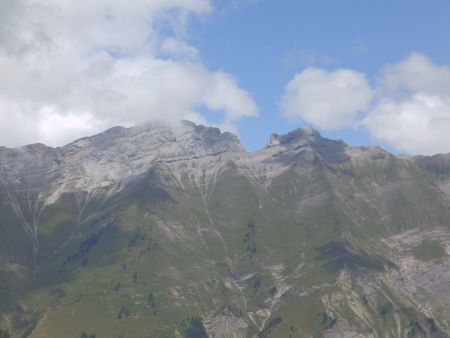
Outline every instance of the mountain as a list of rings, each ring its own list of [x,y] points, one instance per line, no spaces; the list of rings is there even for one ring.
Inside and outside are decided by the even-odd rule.
[[[267,146],[259,151],[246,152],[235,135],[184,121],[176,128],[150,123],[130,128],[115,127],[99,135],[81,139],[58,149],[36,144],[14,149],[0,147],[0,327],[8,328],[14,336],[36,338],[120,337],[447,337],[450,333],[450,155],[423,157],[396,156],[376,147],[350,147],[343,142],[324,138],[315,129],[299,129],[284,135],[273,134]]]

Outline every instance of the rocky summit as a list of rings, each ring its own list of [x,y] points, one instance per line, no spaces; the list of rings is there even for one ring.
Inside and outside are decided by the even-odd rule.
[[[117,127],[58,148],[35,144],[13,149],[0,147],[0,328],[8,329],[16,337],[49,338],[108,337],[185,337],[189,338],[264,337],[449,337],[450,330],[450,155],[409,157],[393,155],[377,147],[350,147],[343,142],[324,138],[314,129],[299,129],[284,135],[273,134],[264,149],[247,153],[235,135],[184,121],[175,127],[151,122],[130,128]]]

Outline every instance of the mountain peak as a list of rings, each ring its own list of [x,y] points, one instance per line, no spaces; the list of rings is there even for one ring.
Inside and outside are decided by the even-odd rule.
[[[270,138],[269,147],[281,145],[286,146],[296,143],[307,141],[315,141],[323,139],[321,135],[317,130],[308,127],[306,128],[299,128],[290,132],[286,134],[280,135],[276,133],[273,133]]]
[[[61,149],[66,150],[95,147],[99,150],[104,149],[108,149],[113,145],[122,147],[126,144],[137,151],[141,152],[147,148],[154,149],[158,148],[160,153],[165,153],[164,148],[169,147],[171,152],[175,151],[180,155],[185,152],[192,153],[198,152],[198,155],[226,152],[239,152],[244,150],[237,136],[233,134],[225,132],[221,132],[218,128],[199,125],[184,120],[180,123],[171,125],[158,122],[150,122],[142,123],[132,127],[114,127],[109,129],[102,133],[93,136],[82,138],[61,148]]]
[[[340,162],[347,160],[347,156],[345,152],[347,145],[341,140],[334,140],[323,137],[321,135],[318,131],[311,128],[299,128],[286,134],[281,135],[277,134],[272,134],[267,148],[274,148],[279,147],[282,154],[286,156],[286,150],[291,153],[294,154],[307,150],[310,154],[315,153],[320,154],[320,156],[326,160],[335,162],[336,161]],[[293,156],[297,161],[298,159],[297,155]]]
[[[210,147],[219,146],[222,150],[229,151],[235,151],[239,152],[243,151],[243,147],[239,139],[235,134],[227,132],[222,132],[219,128],[201,125],[197,125],[191,121],[183,120],[181,130],[182,133],[190,133],[194,134],[195,139],[202,141],[205,146]]]

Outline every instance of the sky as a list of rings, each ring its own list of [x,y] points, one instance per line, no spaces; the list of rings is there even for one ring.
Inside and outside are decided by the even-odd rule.
[[[327,137],[342,139],[350,145],[379,145],[395,153],[414,154],[450,153],[450,2],[446,0],[371,0],[138,0],[127,2],[120,0],[0,0],[0,145],[11,146],[40,142],[53,146],[62,145],[77,138],[96,133],[116,125],[130,126],[145,121],[162,121],[173,125],[182,118],[237,133],[248,151],[264,148],[272,132],[283,133],[301,127],[313,127]]]

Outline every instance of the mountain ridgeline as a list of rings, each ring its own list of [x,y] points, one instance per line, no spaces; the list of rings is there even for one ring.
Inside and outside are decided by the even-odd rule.
[[[343,142],[324,138],[313,129],[299,129],[284,135],[273,134],[268,145],[259,151],[246,152],[235,135],[184,121],[177,129],[152,122],[129,128],[116,127],[98,135],[81,139],[62,147],[53,148],[37,144],[12,149],[0,147],[0,326],[0,334],[31,338],[126,337],[259,337],[449,337],[450,330],[450,155],[410,157],[396,156],[376,147],[350,147]]]

